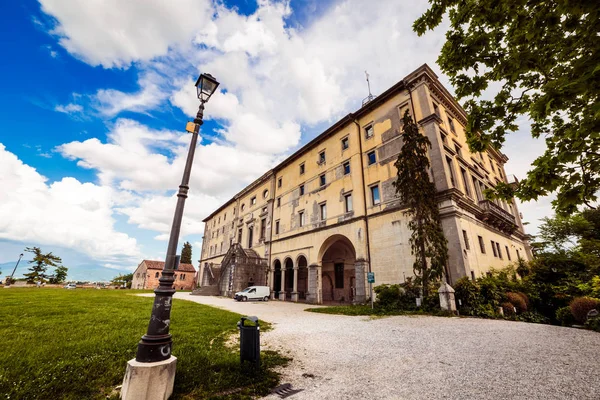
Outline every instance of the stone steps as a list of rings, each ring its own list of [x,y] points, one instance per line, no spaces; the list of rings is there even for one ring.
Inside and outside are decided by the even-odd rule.
[[[211,285],[209,286],[204,286],[200,288],[194,289],[191,294],[193,295],[210,296],[219,296],[220,294],[219,289],[217,285]]]

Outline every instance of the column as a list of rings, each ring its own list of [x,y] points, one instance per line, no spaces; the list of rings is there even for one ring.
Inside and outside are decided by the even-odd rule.
[[[283,265],[282,264],[281,273],[281,290],[279,294],[279,300],[285,301],[286,297],[285,288],[285,269]]]
[[[365,279],[366,271],[368,271],[368,262],[362,258],[358,258],[355,263],[355,296],[353,302],[355,304],[360,304],[365,302],[367,297],[366,294],[366,281]]]
[[[270,289],[270,299],[274,299],[274,270],[273,268],[269,268],[267,272],[268,276],[268,285]]]
[[[299,298],[298,287],[297,289],[298,283],[298,273],[299,269],[297,265],[296,264],[293,268],[293,290],[291,298],[293,302],[298,302]]]
[[[307,303],[316,304],[322,303],[322,297],[320,281],[321,270],[321,266],[315,264],[311,264],[308,268],[308,291],[306,297]]]

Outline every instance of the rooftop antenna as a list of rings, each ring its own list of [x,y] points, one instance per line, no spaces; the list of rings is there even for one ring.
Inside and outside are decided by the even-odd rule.
[[[370,87],[369,75],[367,71],[365,70],[366,79],[368,87],[368,95],[362,102],[362,106],[366,105],[368,103],[373,100],[375,96],[373,95],[372,95]]]

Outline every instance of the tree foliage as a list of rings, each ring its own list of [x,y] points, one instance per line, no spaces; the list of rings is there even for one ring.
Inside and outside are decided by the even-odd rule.
[[[394,184],[399,199],[407,208],[405,212],[411,218],[408,225],[412,232],[410,240],[411,251],[415,258],[413,268],[423,288],[423,296],[427,298],[429,283],[441,279],[448,258],[447,241],[442,230],[436,194],[436,189],[428,174],[430,165],[428,157],[428,149],[432,148],[428,138],[420,133],[408,110],[403,117],[403,130],[402,135],[403,145],[395,165],[397,169],[397,178]]]
[[[189,242],[185,242],[182,249],[180,262],[183,263],[188,264],[192,264],[192,246]]]
[[[431,7],[414,22],[413,29],[420,35],[438,26],[447,13],[450,24],[438,63],[444,73],[448,74],[459,99],[467,99],[464,105],[469,117],[466,129],[470,148],[475,151],[481,151],[489,145],[498,148],[503,144],[506,134],[518,130],[517,117],[526,116],[531,122],[531,133],[534,138],[545,137],[547,147],[544,154],[535,160],[526,178],[515,188],[503,183],[496,186],[496,195],[508,198],[514,195],[523,200],[532,200],[556,191],[557,197],[553,204],[556,211],[565,214],[573,213],[582,203],[593,209],[600,187],[600,67],[600,8],[596,1],[580,0],[569,1],[559,0],[544,1],[520,0],[430,0]],[[482,100],[483,91],[493,91],[498,87],[493,100]]]
[[[57,266],[55,270],[53,275],[49,277],[49,282],[53,284],[59,284],[65,282],[66,278],[67,278],[68,268],[64,266],[60,265],[62,266]]]
[[[34,247],[32,248],[28,247],[24,250],[33,254],[34,258],[28,262],[31,266],[29,269],[30,273],[24,274],[28,283],[45,282],[50,276],[46,274],[48,267],[58,268],[62,262],[61,258],[52,254],[52,252],[44,254],[39,247]]]
[[[131,274],[120,274],[115,277],[111,280],[111,284],[115,286],[124,286],[128,288],[131,288],[131,286],[133,278],[133,273],[129,273]]]

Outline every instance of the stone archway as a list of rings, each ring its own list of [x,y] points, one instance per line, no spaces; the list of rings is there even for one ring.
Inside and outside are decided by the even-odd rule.
[[[283,286],[285,296],[283,299],[287,300],[291,298],[294,291],[294,266],[292,258],[286,258],[284,263],[285,273],[284,288]]]
[[[364,281],[364,277],[356,275],[357,268],[356,252],[354,246],[348,238],[342,235],[333,235],[324,242],[319,252],[319,263],[321,266],[321,289],[323,302],[341,302],[348,303],[357,300],[355,282],[361,279]]]
[[[306,300],[306,296],[308,291],[308,265],[306,257],[304,255],[300,255],[296,261],[296,268],[295,272],[297,275],[296,283],[297,282],[295,293],[297,293],[296,300],[294,301],[302,300]]]
[[[273,300],[278,298],[281,287],[281,272],[282,274],[281,264],[280,260],[276,259],[274,262],[273,267],[273,275],[272,292],[272,296]]]

